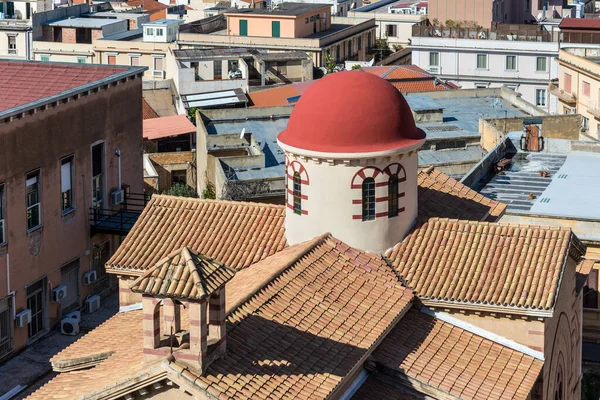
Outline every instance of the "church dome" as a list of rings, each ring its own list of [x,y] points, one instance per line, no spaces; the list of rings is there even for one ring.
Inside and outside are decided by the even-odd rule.
[[[362,71],[346,71],[328,75],[315,83],[303,94],[293,109],[286,130],[280,133],[278,137],[279,142],[292,148],[325,153],[362,153],[383,152],[418,146],[425,140],[425,133],[416,127],[411,109],[401,93],[387,81],[373,74]]]

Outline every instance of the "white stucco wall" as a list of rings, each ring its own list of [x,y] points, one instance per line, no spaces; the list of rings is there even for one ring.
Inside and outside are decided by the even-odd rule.
[[[450,80],[459,84],[464,88],[472,88],[485,85],[489,87],[499,87],[503,85],[507,85],[523,95],[523,99],[549,112],[555,112],[550,105],[550,98],[547,88],[548,82],[558,76],[558,66],[554,58],[558,55],[558,43],[494,40],[435,38],[412,37],[412,63],[445,80]],[[487,68],[477,68],[477,54],[487,54]],[[536,89],[546,89],[545,106],[536,101]],[[506,70],[507,56],[516,56],[516,70]],[[430,66],[430,55],[433,51],[439,53],[439,67]],[[546,57],[546,71],[537,71],[537,57]]]
[[[414,149],[380,157],[375,157],[366,155],[362,158],[347,159],[308,158],[297,155],[294,149],[280,143],[286,152],[287,186],[288,190],[286,212],[286,236],[290,244],[300,243],[327,232],[351,246],[367,251],[382,254],[403,239],[415,221],[417,214],[417,151]],[[407,180],[399,182],[398,192],[405,195],[398,198],[398,207],[403,210],[394,217],[388,217],[388,184],[389,175],[382,171],[395,164],[400,164],[404,169]],[[362,178],[358,174],[361,170],[366,177],[374,177],[376,185],[376,206],[375,213],[379,215],[372,221],[362,221]],[[293,172],[298,172],[302,179],[302,215],[296,214],[293,209]]]

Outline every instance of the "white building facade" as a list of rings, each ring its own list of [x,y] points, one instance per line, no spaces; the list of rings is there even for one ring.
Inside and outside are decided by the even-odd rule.
[[[549,96],[548,87],[550,80],[558,77],[558,67],[556,59],[559,49],[559,43],[553,42],[471,39],[462,39],[431,37],[412,37],[411,43],[412,53],[412,63],[437,76],[443,80],[449,80],[465,88],[482,88],[506,86],[521,94],[523,99],[551,113],[556,113],[556,99]]]

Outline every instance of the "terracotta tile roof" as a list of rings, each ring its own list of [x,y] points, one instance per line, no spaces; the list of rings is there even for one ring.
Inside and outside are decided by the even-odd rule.
[[[200,376],[181,365],[173,365],[174,371],[184,371],[195,384],[225,398],[252,399],[280,398],[309,399],[327,398],[353,369],[361,364],[386,333],[412,304],[412,292],[404,288],[393,271],[379,255],[362,252],[349,247],[334,238],[327,237],[229,315],[227,335],[227,356],[211,363],[205,376]]]
[[[84,66],[75,64],[55,63],[45,63],[30,61],[25,62],[9,61],[0,61],[0,94],[0,111],[23,105],[76,88],[89,83],[106,78],[114,74],[127,71],[127,68],[121,68],[102,66]]]
[[[433,76],[424,70],[419,67],[415,65],[406,65],[404,66],[397,66],[390,68],[388,72],[382,75],[382,77],[388,80],[402,80],[411,79],[428,78],[433,79]]]
[[[191,163],[194,161],[193,158],[194,153],[190,151],[183,152],[178,152],[156,153],[152,153],[148,155],[150,159],[157,164],[161,165],[182,164]]]
[[[454,304],[501,307],[506,309],[549,310],[553,308],[564,264],[572,238],[576,240],[568,228],[553,228],[431,218],[426,224],[412,232],[389,252],[388,256],[396,269],[422,301],[450,302]]]
[[[418,172],[418,208],[418,222],[423,223],[432,217],[451,218],[478,221],[497,221],[505,211],[506,205],[487,198],[436,169],[431,167]]]
[[[143,7],[144,11],[148,13],[156,12],[166,10],[169,6],[162,3],[156,0],[129,0],[123,3],[128,7]]]
[[[116,252],[107,263],[107,269],[115,271],[130,270],[139,272],[152,266],[172,252],[185,246],[236,269],[242,269],[283,249],[286,245],[284,230],[284,222],[285,210],[283,206],[266,204],[197,199],[159,195],[154,195],[147,205],[139,219]]]
[[[143,97],[142,100],[142,112],[144,121],[146,119],[159,118],[159,116],[156,112],[148,103]]]
[[[134,292],[165,297],[187,298],[201,300],[214,293],[235,275],[235,271],[209,257],[204,256],[197,252],[185,247],[176,251],[157,263],[154,267],[150,268],[130,285],[130,289]]]
[[[453,90],[456,89],[442,82],[434,80],[433,78],[428,80],[401,81],[397,82],[390,82],[393,86],[397,88],[400,92],[405,93],[414,93],[436,91],[442,91]]]
[[[93,393],[102,393],[107,395],[113,391],[109,388],[116,388],[122,383],[143,375],[165,373],[162,369],[156,370],[156,366],[144,364],[142,350],[142,311],[138,310],[125,313],[118,313],[103,324],[85,335],[50,360],[54,369],[60,371],[80,369],[76,371],[61,373],[47,383],[26,399],[32,400],[77,399]],[[97,364],[94,368],[86,368]]]
[[[143,120],[143,138],[149,140],[184,134],[191,134],[196,132],[196,128],[185,115],[177,115],[175,116],[171,116],[148,119]]]
[[[350,399],[355,400],[422,400],[424,396],[410,393],[408,387],[404,390],[399,387],[388,384],[376,378],[375,376],[371,375],[367,379]]]
[[[568,29],[591,30],[600,30],[600,19],[596,18],[563,18],[559,26],[560,29]]]
[[[429,386],[454,395],[462,399],[527,399],[544,366],[542,361],[440,320],[412,308],[401,320],[373,353],[372,358],[379,364],[392,371],[392,375],[398,372]]]

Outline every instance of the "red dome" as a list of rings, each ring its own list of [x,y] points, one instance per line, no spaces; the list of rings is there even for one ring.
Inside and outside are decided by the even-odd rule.
[[[424,132],[417,128],[409,106],[400,92],[385,80],[373,74],[362,71],[346,71],[328,75],[315,83],[303,94],[293,109],[286,130],[279,134],[278,139],[282,144],[301,149],[329,153],[368,153],[405,148],[421,142],[425,137]]]

